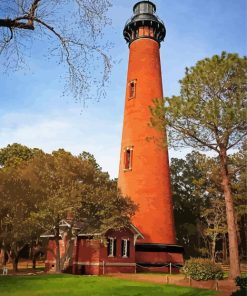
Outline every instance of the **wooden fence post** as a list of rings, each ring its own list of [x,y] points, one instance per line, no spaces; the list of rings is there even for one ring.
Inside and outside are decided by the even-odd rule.
[[[216,282],[215,288],[217,292],[219,289],[219,285],[218,280],[214,281]]]

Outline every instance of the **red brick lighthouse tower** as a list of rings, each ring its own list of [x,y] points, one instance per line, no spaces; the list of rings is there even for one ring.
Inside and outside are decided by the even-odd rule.
[[[123,194],[131,197],[133,201],[139,205],[139,209],[135,215],[132,223],[144,234],[144,240],[137,241],[136,248],[136,261],[139,266],[152,268],[164,266],[171,262],[175,264],[183,261],[182,256],[183,248],[176,245],[169,167],[168,151],[153,141],[147,141],[147,138],[155,138],[164,139],[164,133],[149,127],[151,114],[149,108],[153,103],[153,99],[163,97],[159,44],[164,40],[166,32],[164,24],[156,15],[156,7],[151,1],[140,1],[134,5],[132,18],[126,23],[123,34],[129,45],[129,58],[124,115],[118,184]]]

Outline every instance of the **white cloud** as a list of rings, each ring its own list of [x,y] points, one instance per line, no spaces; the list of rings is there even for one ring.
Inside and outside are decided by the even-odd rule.
[[[6,114],[0,118],[0,147],[4,147],[9,144],[16,142],[32,147],[40,148],[47,152],[50,152],[59,148],[63,148],[70,151],[74,154],[78,154],[85,150],[95,155],[96,159],[103,169],[109,172],[112,177],[117,177],[118,171],[121,131],[121,124],[115,124],[97,111],[92,112],[88,112],[82,115],[76,110],[71,109],[60,115],[49,114],[36,115],[32,113],[10,113]]]

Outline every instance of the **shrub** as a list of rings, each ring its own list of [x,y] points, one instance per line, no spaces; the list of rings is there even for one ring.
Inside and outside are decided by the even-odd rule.
[[[246,291],[244,290],[238,290],[240,291],[236,291],[231,294],[231,296],[246,296]]]
[[[235,279],[236,285],[240,287],[240,290],[236,291],[237,292],[232,293],[232,296],[246,296],[247,294],[247,278],[245,277],[236,277]]]
[[[202,280],[219,279],[223,279],[223,274],[224,274],[221,266],[220,265],[213,262],[209,259],[199,258],[192,258],[188,260],[187,260],[184,265],[182,269],[182,271],[186,276],[190,276],[192,279],[197,280]]]
[[[239,277],[239,276],[235,278],[236,285],[240,287],[240,289],[247,289],[247,277]]]

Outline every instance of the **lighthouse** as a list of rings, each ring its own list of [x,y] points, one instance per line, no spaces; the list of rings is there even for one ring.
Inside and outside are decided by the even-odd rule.
[[[168,150],[158,143],[165,140],[165,133],[149,126],[151,115],[150,108],[153,104],[153,99],[161,99],[163,95],[160,56],[160,45],[166,34],[165,24],[157,17],[155,4],[149,1],[140,1],[133,6],[133,15],[127,22],[124,28],[123,35],[129,46],[129,58],[127,78],[124,115],[120,159],[118,185],[123,195],[128,196],[139,206],[132,222],[140,230],[145,239],[137,240],[135,247],[136,253],[136,262],[140,269],[147,268],[151,270],[164,267],[169,263],[175,265],[183,261],[183,248],[176,244],[170,176]],[[159,141],[151,140],[159,138]]]

